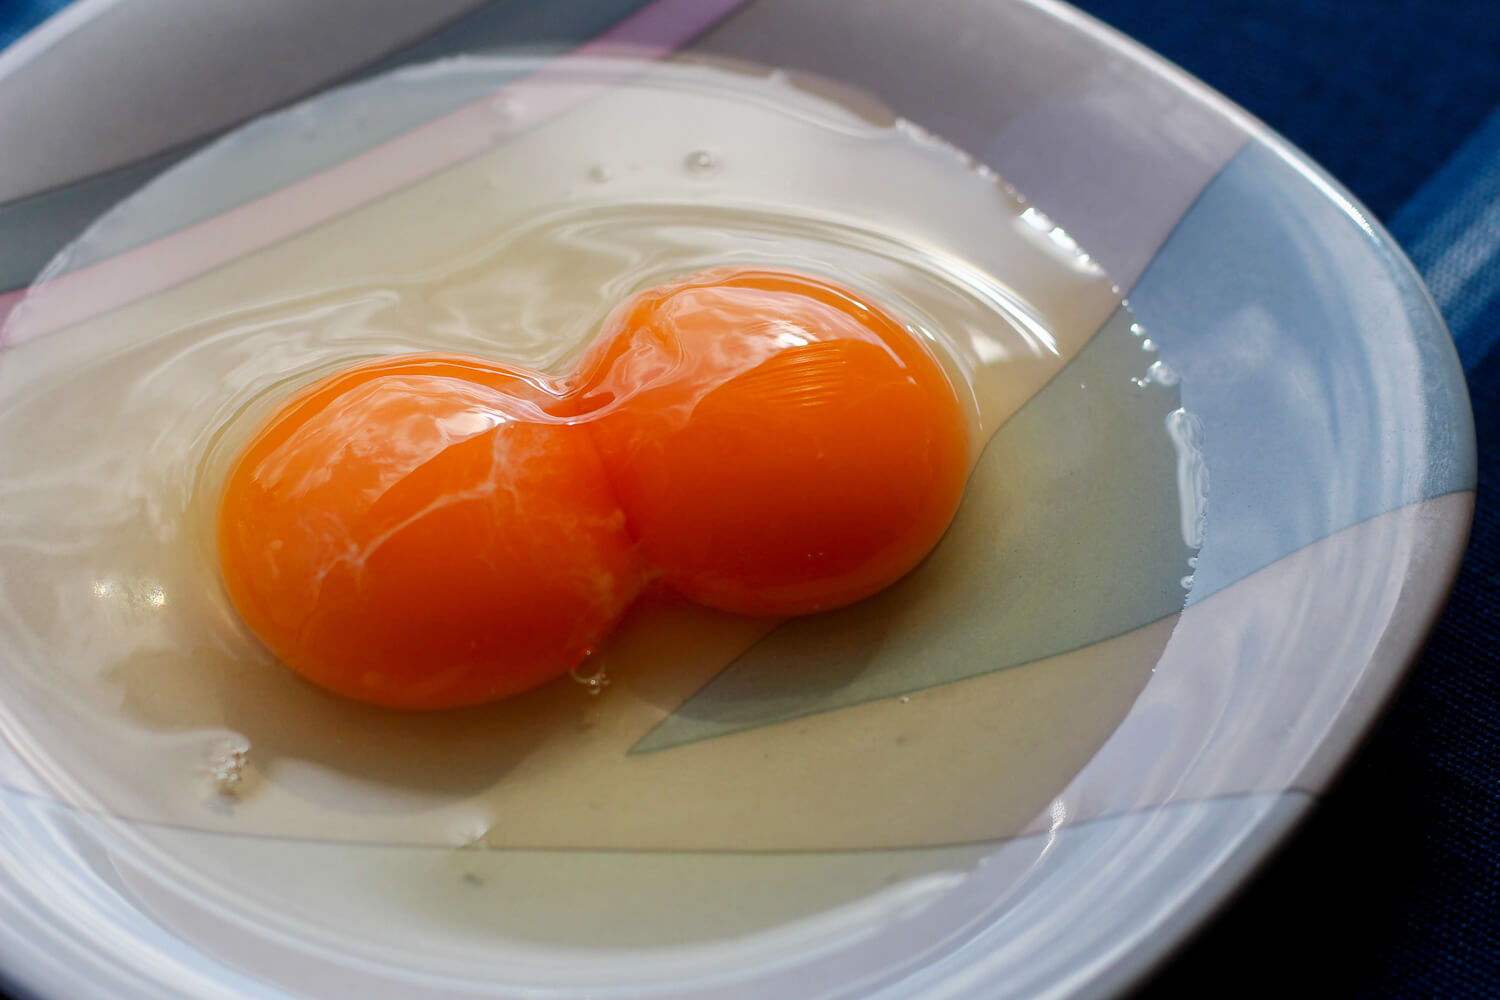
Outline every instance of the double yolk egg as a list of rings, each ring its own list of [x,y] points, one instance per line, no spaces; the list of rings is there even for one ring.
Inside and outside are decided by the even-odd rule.
[[[218,555],[228,594],[246,624],[278,658],[316,684],[347,697],[383,706],[420,710],[478,704],[533,688],[566,673],[599,645],[643,590],[656,584],[709,607],[758,616],[801,615],[857,602],[902,577],[938,542],[961,499],[968,465],[968,426],[953,384],[925,345],[881,309],[827,280],[783,269],[718,268],[642,292],[618,307],[573,373],[554,377],[458,354],[415,354],[383,358],[332,374],[288,399],[253,436],[229,471],[218,512]]]

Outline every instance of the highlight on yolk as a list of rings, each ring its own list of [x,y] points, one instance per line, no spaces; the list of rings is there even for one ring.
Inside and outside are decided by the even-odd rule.
[[[610,630],[639,591],[643,575],[619,505],[587,433],[545,415],[552,396],[546,382],[536,375],[458,356],[416,355],[364,364],[326,378],[286,402],[249,442],[231,471],[222,494],[218,526],[219,560],[229,595],[248,627],[287,665],[331,691],[362,701],[400,708],[445,708],[489,701],[539,685],[569,671]]]
[[[889,585],[912,569],[939,540],[959,505],[968,469],[968,428],[956,391],[937,360],[917,337],[857,294],[823,279],[784,270],[722,267],[641,293],[612,313],[599,342],[583,360],[573,392],[589,429],[641,552],[672,588],[693,601],[732,612],[761,615],[801,615],[852,603]]]

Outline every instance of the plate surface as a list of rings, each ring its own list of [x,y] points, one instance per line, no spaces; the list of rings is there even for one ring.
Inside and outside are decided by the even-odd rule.
[[[231,848],[251,872],[275,872],[268,911],[247,888],[216,898],[173,878],[200,856],[221,856],[230,831],[159,828],[60,804],[56,781],[21,739],[1,747],[0,967],[18,992],[43,996],[322,996],[358,985],[364,996],[612,995],[650,983],[653,995],[1094,996],[1124,990],[1254,868],[1329,780],[1390,694],[1445,598],[1468,531],[1475,475],[1473,438],[1463,380],[1444,326],[1401,252],[1336,183],[1222,99],[1068,8],[1047,4],[804,4],[786,0],[572,4],[371,4],[271,2],[232,8],[85,0],[0,58],[0,148],[18,151],[0,169],[0,287],[21,288],[84,225],[216,131],[350,77],[452,54],[541,47],[571,53],[600,36],[661,54],[679,48],[840,79],[984,161],[1073,236],[1111,275],[1181,381],[1181,404],[1198,418],[1210,504],[1186,610],[1140,608],[1086,650],[1036,648],[1016,655],[1004,683],[1042,685],[1085,664],[1146,663],[1149,675],[1105,740],[1045,789],[1046,806],[1014,836],[924,847],[921,863],[880,859],[908,900],[840,910],[838,920],[766,926],[676,949],[607,948],[587,957],[507,942],[496,960],[523,971],[507,987],[467,958],[422,969],[393,959],[407,930],[345,923],[336,941],[296,921],[385,863],[390,844],[248,836]],[[801,864],[844,865],[848,885],[863,886],[875,868],[811,842],[752,860],[657,850],[631,859],[638,881],[610,893],[629,904],[664,879],[713,886],[730,864],[736,884],[797,885]],[[243,204],[119,246],[78,273],[129,275],[152,245],[185,240],[277,191],[245,191]],[[664,739],[713,746],[713,697],[711,684]],[[517,885],[552,868],[536,853],[495,851],[487,878]],[[923,687],[921,711],[962,712],[972,679]],[[596,886],[619,874],[593,854],[556,861]],[[820,726],[854,725],[880,703],[822,706]],[[1057,395],[1040,389],[1012,420],[1034,416]],[[1130,565],[1110,568],[1128,594]],[[172,58],[136,60],[146,47]]]

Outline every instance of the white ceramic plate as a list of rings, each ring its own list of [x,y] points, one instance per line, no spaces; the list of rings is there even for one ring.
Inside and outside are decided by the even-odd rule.
[[[1019,300],[1046,301],[1059,348],[1029,377],[994,440],[1025,440],[1087,409],[1087,382],[1139,347],[1121,296],[1182,384],[1157,402],[1195,415],[1154,450],[1091,438],[1107,475],[1049,495],[1033,514],[1055,535],[1023,572],[998,575],[936,644],[883,661],[867,651],[849,683],[812,691],[776,671],[777,634],[686,691],[611,690],[621,727],[591,760],[606,760],[602,806],[545,770],[517,773],[513,815],[543,820],[472,832],[479,852],[427,841],[402,823],[467,802],[461,782],[405,774],[394,789],[325,745],[283,740],[271,790],[330,806],[289,826],[257,806],[210,814],[133,798],[131,775],[238,733],[230,711],[105,754],[120,779],[80,778],[62,745],[85,744],[89,713],[34,694],[14,645],[0,669],[8,704],[0,761],[0,974],[15,992],[45,997],[516,996],[1099,996],[1127,989],[1247,876],[1329,781],[1393,690],[1445,598],[1467,535],[1476,472],[1464,381],[1442,322],[1398,248],[1332,180],[1221,98],[1068,8],[1055,4],[637,0],[574,4],[335,2],[204,6],[184,1],[84,0],[0,58],[0,296],[10,313],[37,272],[98,216],[226,127],[351,78],[458,53],[545,49],[554,66],[583,65],[602,37],[653,59],[679,49],[829,78],[964,149],[1027,196],[1032,213],[992,236],[997,248],[1037,234],[1064,249],[1059,269],[1013,276]],[[75,246],[51,291],[11,317],[0,382],[46,344],[88,352],[92,330],[175,314],[220,275],[243,276],[254,252],[401,186],[353,192],[348,163],[382,155],[408,183],[461,161],[466,107],[416,98],[321,139],[296,156],[227,144],[187,162]],[[1141,568],[1178,506],[1122,485],[1127,471],[1164,461],[1190,515],[1206,480],[1209,498],[1188,596]],[[401,725],[403,748],[488,749],[470,722]],[[13,572],[1,578],[10,609],[68,607],[65,584],[50,605]],[[1074,268],[1065,229],[1107,273]],[[483,109],[504,68],[490,67],[471,106]],[[160,609],[169,590],[136,589],[131,600]],[[936,200],[924,208],[937,245],[946,235]],[[16,455],[43,448],[41,436],[4,443]],[[289,717],[328,723],[326,704]],[[12,637],[35,621],[9,618]]]

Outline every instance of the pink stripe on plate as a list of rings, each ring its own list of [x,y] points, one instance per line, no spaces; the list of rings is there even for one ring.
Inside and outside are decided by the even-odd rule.
[[[0,293],[0,347],[7,341],[5,327],[8,317],[26,294],[26,290],[22,289],[9,292]]]
[[[527,86],[554,78],[572,81],[570,86],[547,87],[537,98],[528,95],[526,119],[511,122],[496,114],[492,104],[515,83],[340,163],[266,195],[147,244],[21,291],[0,295],[0,330],[0,343],[15,344],[70,326],[165,290],[328,221],[479,154],[511,134],[576,105],[642,70],[639,62],[621,60],[617,66],[583,75],[570,70],[580,60],[615,54],[654,59],[677,48],[744,4],[747,0],[657,0],[523,81]]]

